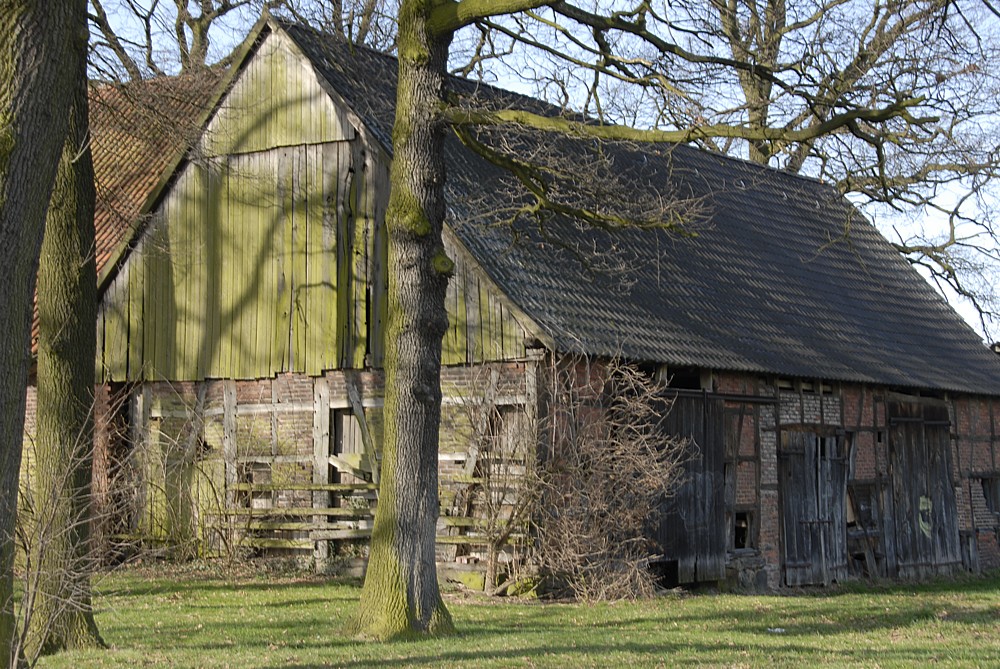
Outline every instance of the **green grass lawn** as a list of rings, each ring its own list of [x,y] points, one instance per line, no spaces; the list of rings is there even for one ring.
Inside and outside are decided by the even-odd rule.
[[[358,599],[360,585],[304,576],[212,577],[197,573],[148,569],[123,571],[103,578],[97,585],[97,618],[110,650],[67,653],[43,659],[39,667],[375,667],[651,667],[662,666],[771,667],[850,666],[865,667],[1000,667],[1000,575],[978,580],[945,581],[923,586],[854,586],[833,591],[778,596],[668,595],[643,602],[594,605],[486,599],[456,592],[447,596],[459,633],[454,637],[388,644],[357,642],[342,633]]]

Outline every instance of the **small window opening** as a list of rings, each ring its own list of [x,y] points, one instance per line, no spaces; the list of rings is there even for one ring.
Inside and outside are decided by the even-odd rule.
[[[984,478],[981,480],[985,500],[987,508],[991,513],[1000,514],[1000,478]]]
[[[734,550],[747,549],[753,548],[753,514],[749,511],[735,511],[734,524],[733,546]]]

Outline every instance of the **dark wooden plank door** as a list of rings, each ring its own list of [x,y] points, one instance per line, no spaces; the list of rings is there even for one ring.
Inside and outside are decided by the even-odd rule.
[[[951,454],[947,411],[942,407],[912,403],[889,403],[889,458],[893,512],[892,523],[896,574],[905,578],[918,578],[945,572],[961,564],[961,554],[954,487],[951,478]]]
[[[673,435],[694,440],[698,450],[698,455],[686,464],[683,483],[673,496],[651,514],[649,530],[654,549],[668,562],[676,561],[678,583],[688,583],[717,581],[724,578],[727,531],[725,520],[724,432],[722,399],[709,396],[678,397],[674,400],[665,427]]]
[[[826,584],[843,579],[847,574],[846,503],[847,462],[842,452],[842,441],[835,436],[824,436],[808,431],[783,431],[778,461],[779,491],[781,506],[783,566],[785,583],[790,586]]]

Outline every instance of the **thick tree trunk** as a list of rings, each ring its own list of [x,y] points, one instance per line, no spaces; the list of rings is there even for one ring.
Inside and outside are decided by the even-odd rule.
[[[387,223],[389,232],[389,320],[387,325],[385,427],[379,501],[375,517],[368,568],[360,604],[356,632],[365,637],[385,639],[452,631],[452,622],[439,594],[435,560],[435,533],[438,514],[438,442],[441,400],[440,377],[442,339],[448,325],[444,302],[447,283],[453,267],[442,246],[444,164],[442,156],[443,123],[439,115],[450,36],[433,35],[425,25],[431,8],[445,0],[412,0],[402,2],[399,17],[399,78]]]
[[[0,127],[0,315],[5,323],[0,329],[0,661],[6,661],[14,649],[13,578],[14,538],[27,378],[30,356],[30,333],[34,287],[46,210],[66,129],[70,99],[70,82],[78,73],[77,62],[85,56],[87,39],[85,18],[86,0],[0,0]]]
[[[38,276],[38,309],[40,324],[38,355],[37,433],[34,448],[29,537],[28,588],[33,591],[24,599],[31,602],[25,653],[28,658],[67,649],[103,645],[92,614],[90,579],[94,558],[90,550],[90,496],[92,468],[96,299],[96,267],[94,249],[94,178],[88,134],[86,64],[80,61],[68,129],[47,215]]]

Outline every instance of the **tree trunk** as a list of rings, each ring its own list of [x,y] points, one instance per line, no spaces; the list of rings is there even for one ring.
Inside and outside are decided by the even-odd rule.
[[[71,80],[79,73],[76,65],[86,52],[85,0],[0,0],[0,88],[0,292],[0,316],[5,321],[0,331],[0,661],[6,661],[14,649],[15,623],[13,612],[13,577],[14,535],[30,345],[33,296],[45,215],[67,124]]]
[[[439,594],[435,558],[436,521],[439,514],[438,489],[438,442],[441,400],[440,377],[442,338],[448,326],[444,300],[453,265],[442,245],[444,165],[442,156],[443,124],[440,114],[450,36],[434,35],[427,27],[426,19],[434,6],[448,0],[411,0],[402,2],[399,17],[399,78],[387,223],[389,234],[388,322],[387,326],[385,426],[379,500],[375,517],[369,561],[355,630],[363,637],[386,639],[452,631],[452,622]]]
[[[91,611],[90,578],[94,557],[90,549],[91,492],[96,333],[96,266],[94,248],[94,178],[88,134],[86,63],[80,60],[68,128],[47,215],[38,276],[38,309],[40,326],[38,352],[37,432],[34,451],[28,553],[28,588],[35,590],[24,600],[33,603],[27,618],[26,656],[30,659],[59,650],[103,645]]]

